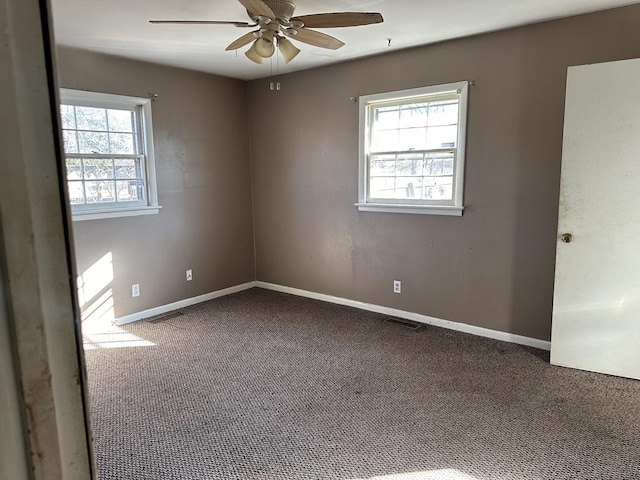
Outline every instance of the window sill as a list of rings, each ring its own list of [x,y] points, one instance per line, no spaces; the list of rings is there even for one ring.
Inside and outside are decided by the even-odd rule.
[[[357,206],[359,211],[395,213],[422,214],[456,216],[462,216],[464,208],[464,206],[451,206],[429,205],[390,204],[372,203],[356,203],[355,206]]]
[[[94,210],[90,211],[72,212],[72,221],[80,221],[113,218],[158,214],[162,206],[155,206],[151,206],[128,208],[108,209]]]

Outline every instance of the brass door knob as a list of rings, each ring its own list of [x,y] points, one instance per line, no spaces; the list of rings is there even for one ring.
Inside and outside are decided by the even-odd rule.
[[[563,243],[571,243],[573,239],[573,235],[570,233],[565,233],[561,235],[561,239]]]

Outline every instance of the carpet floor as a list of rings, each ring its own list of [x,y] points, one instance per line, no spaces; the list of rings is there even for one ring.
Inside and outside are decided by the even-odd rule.
[[[180,310],[179,315],[131,324],[100,338],[94,335],[86,350],[95,449],[99,480],[224,479],[314,479],[439,480],[640,479],[640,382],[551,366],[547,352],[427,326],[415,330],[385,321],[383,315],[259,289],[253,289]]]

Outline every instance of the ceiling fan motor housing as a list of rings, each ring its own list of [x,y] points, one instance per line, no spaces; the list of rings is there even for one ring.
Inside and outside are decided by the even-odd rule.
[[[290,19],[293,15],[296,6],[293,1],[283,0],[264,0],[264,2],[273,12],[276,20],[283,21],[281,22],[287,24]],[[252,12],[248,12],[250,17],[256,22],[259,17]]]

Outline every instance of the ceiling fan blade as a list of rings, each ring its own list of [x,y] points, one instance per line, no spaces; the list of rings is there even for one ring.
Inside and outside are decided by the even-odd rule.
[[[250,32],[240,37],[233,42],[227,46],[225,50],[228,51],[235,50],[244,46],[256,40],[256,37],[254,36],[254,32]]]
[[[379,13],[351,12],[342,12],[340,13],[331,13],[315,14],[295,17],[290,20],[295,20],[302,21],[306,27],[317,28],[323,28],[344,27],[366,25],[379,23],[383,23],[383,16]]]
[[[271,9],[264,1],[260,0],[238,0],[249,12],[255,15],[260,16],[264,16],[273,19],[275,18],[275,15]]]
[[[233,25],[237,27],[252,27],[257,25],[255,24],[250,24],[246,22],[226,21],[211,21],[189,20],[149,20],[149,23],[156,24],[199,24],[206,25],[204,24],[221,25]]]
[[[328,49],[337,50],[346,44],[334,37],[319,32],[305,28],[299,28],[294,36],[290,37],[296,40],[315,46]]]

